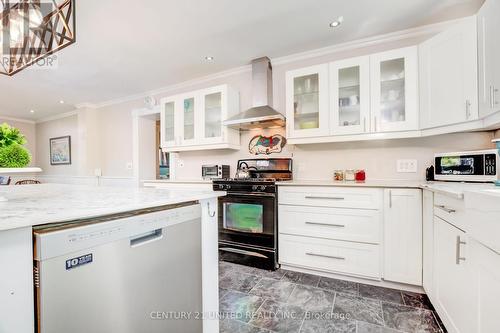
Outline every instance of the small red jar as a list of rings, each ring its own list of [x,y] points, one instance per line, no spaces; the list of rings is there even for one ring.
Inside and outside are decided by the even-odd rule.
[[[364,170],[357,170],[355,174],[355,180],[361,182],[366,180],[366,174]]]

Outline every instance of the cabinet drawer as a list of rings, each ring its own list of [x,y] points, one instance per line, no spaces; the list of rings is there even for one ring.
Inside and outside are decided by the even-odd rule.
[[[282,204],[308,206],[327,207],[348,208],[371,209],[380,209],[382,205],[382,190],[370,188],[331,187],[305,187],[283,186],[279,188],[279,203]]]
[[[337,208],[279,205],[279,232],[301,236],[307,236],[332,239],[371,243],[378,244],[381,238],[381,219],[379,210],[368,210]]]
[[[279,260],[281,264],[286,264],[328,272],[380,279],[380,246],[376,245],[314,238],[280,234],[279,241]]]
[[[465,204],[463,199],[459,199],[444,195],[440,194],[435,194],[434,199],[434,214],[444,220],[462,230],[464,230],[465,224],[466,215],[465,208]]]

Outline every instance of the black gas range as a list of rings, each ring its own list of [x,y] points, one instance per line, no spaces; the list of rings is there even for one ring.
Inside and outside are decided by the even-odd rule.
[[[278,251],[277,240],[278,236],[277,189],[276,182],[292,179],[292,160],[287,158],[272,158],[268,159],[254,159],[238,160],[237,171],[243,170],[248,172],[236,173],[240,175],[246,173],[247,178],[213,179],[213,190],[218,191],[226,191],[227,195],[219,198],[219,253],[221,260],[228,261],[270,270],[278,269]]]

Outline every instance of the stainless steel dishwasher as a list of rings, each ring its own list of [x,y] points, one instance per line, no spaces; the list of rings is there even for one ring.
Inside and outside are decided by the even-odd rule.
[[[201,207],[198,203],[192,202],[181,206],[170,206],[72,223],[48,225],[34,230],[34,263],[37,324],[39,333],[125,333],[152,332],[193,333],[202,332],[202,322],[195,314],[202,311]]]

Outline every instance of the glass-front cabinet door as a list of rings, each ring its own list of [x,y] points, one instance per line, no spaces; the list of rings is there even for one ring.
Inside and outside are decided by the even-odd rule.
[[[295,138],[321,136],[329,135],[329,123],[328,80],[328,64],[324,64],[287,72],[286,77],[286,91],[287,129],[288,137]]]
[[[372,132],[379,132],[402,131],[414,130],[418,130],[418,66],[417,47],[409,47],[377,54],[371,56],[371,76],[372,88],[371,90],[372,102],[371,108],[372,112]]]
[[[189,94],[187,95],[181,95],[180,101],[182,106],[181,121],[181,133],[180,135],[181,145],[190,145],[195,143],[197,129],[195,127],[196,122],[195,121],[197,112],[196,111],[198,107],[198,97],[194,94]]]
[[[200,125],[201,141],[206,144],[223,142],[224,133],[224,128],[222,123],[227,117],[226,95],[227,96],[226,86],[219,86],[207,89],[206,89],[201,92],[201,114]]]
[[[171,98],[165,98],[161,100],[161,122],[160,120],[161,128],[161,147],[173,147],[177,145],[178,141],[178,130],[176,130],[177,110],[177,101],[174,96]]]
[[[359,134],[365,133],[370,131],[370,102],[369,91],[370,87],[369,74],[369,57],[361,57],[335,62],[330,64],[330,88],[331,100],[330,104],[331,114],[331,135],[337,135]]]

